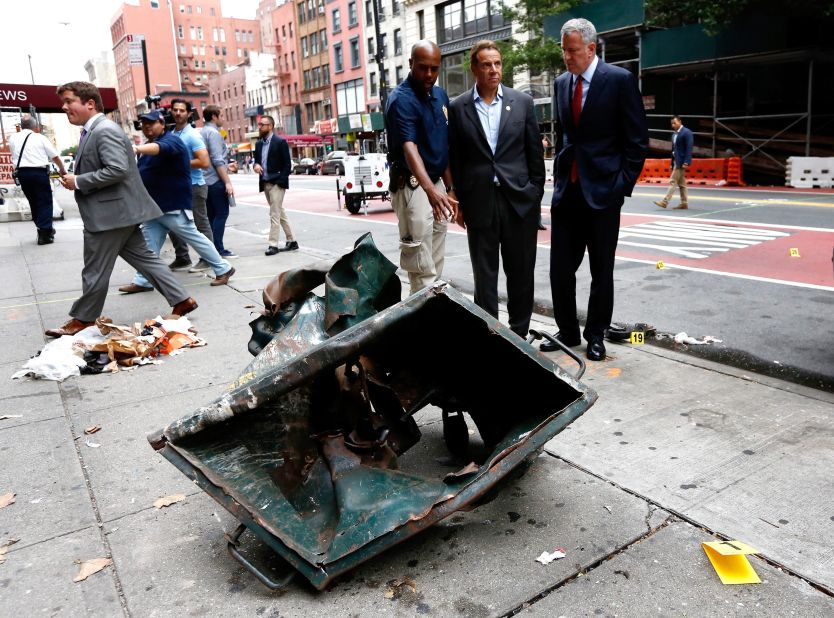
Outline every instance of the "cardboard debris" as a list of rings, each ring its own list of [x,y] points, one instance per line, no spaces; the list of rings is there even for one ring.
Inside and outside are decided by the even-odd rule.
[[[543,553],[534,560],[544,565],[550,564],[552,562],[563,558],[566,556],[566,552],[564,548],[557,548],[552,552],[541,552]]]
[[[16,538],[12,538],[0,545],[0,566],[4,563],[6,559],[5,555],[9,547],[20,540]]]
[[[174,504],[185,500],[186,498],[185,494],[174,494],[157,499],[152,505],[158,510],[164,507],[167,507]]]
[[[97,425],[93,425],[84,429],[84,433],[88,435],[94,434],[95,433],[101,430],[101,427]]]
[[[6,507],[14,503],[16,494],[11,492],[1,495],[0,496],[0,508]]]
[[[408,578],[403,579],[393,579],[388,582],[388,587],[382,596],[387,599],[398,599],[404,594],[410,593],[412,595],[416,594],[417,590],[416,583],[412,580]]]
[[[73,580],[76,583],[84,580],[108,566],[112,565],[112,559],[106,558],[99,558],[85,561],[75,561],[75,563],[79,565],[79,572]]]

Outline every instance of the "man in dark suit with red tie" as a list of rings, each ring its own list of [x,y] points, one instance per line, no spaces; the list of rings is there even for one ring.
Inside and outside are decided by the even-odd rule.
[[[554,172],[555,186],[551,206],[551,253],[550,276],[555,320],[559,328],[558,339],[568,347],[581,344],[576,305],[576,272],[587,248],[591,273],[591,283],[587,318],[583,334],[587,344],[587,358],[597,361],[605,359],[604,332],[609,327],[613,312],[614,294],[613,269],[619,230],[620,211],[625,197],[630,195],[644,164],[648,142],[647,123],[636,79],[629,71],[603,62],[596,57],[596,31],[592,23],[584,19],[571,19],[562,26],[561,43],[567,71],[557,78],[554,85],[558,126]],[[551,351],[557,347],[549,342],[541,345],[543,351]]]

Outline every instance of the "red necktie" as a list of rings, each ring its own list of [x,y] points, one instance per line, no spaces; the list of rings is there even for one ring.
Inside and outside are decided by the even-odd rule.
[[[582,109],[582,76],[577,76],[574,94],[572,100],[572,113],[575,127],[578,127]],[[578,170],[575,157],[571,169],[571,182],[576,182],[578,179]]]

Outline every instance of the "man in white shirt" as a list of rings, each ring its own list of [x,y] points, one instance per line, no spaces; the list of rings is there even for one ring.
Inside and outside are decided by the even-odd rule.
[[[63,163],[56,148],[46,137],[39,133],[37,121],[32,117],[21,120],[21,131],[11,136],[9,140],[12,163],[15,167],[20,185],[30,205],[33,221],[37,229],[37,245],[53,244],[55,232],[52,222],[53,214],[53,201],[52,190],[49,179],[50,160],[54,161],[62,177],[66,173]]]

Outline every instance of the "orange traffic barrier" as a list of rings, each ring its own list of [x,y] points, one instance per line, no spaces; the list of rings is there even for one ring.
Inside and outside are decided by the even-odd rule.
[[[742,165],[740,157],[717,159],[693,159],[691,164],[687,169],[686,174],[687,184],[745,186],[742,177]],[[641,172],[638,182],[658,183],[664,183],[668,182],[672,172],[670,159],[647,159]]]

